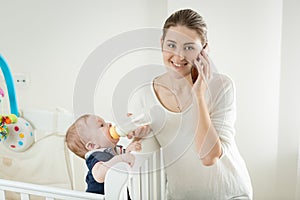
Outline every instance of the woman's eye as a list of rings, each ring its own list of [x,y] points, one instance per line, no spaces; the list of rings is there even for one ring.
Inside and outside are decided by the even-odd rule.
[[[186,50],[194,50],[194,47],[190,46],[187,46],[183,48]]]
[[[173,44],[168,44],[167,46],[170,48],[175,48],[175,45]]]

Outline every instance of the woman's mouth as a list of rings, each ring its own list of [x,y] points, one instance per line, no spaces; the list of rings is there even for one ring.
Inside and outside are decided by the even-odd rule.
[[[176,63],[172,61],[171,60],[172,65],[177,69],[185,67],[188,63]]]

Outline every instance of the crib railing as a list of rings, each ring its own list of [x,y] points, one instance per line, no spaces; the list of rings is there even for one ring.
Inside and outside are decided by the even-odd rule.
[[[57,199],[70,200],[70,199],[75,200],[99,200],[103,199],[104,200],[104,196],[102,195],[96,194],[77,191],[69,190],[65,189],[46,186],[27,183],[7,180],[0,179],[0,198],[1,200],[5,200],[6,198],[5,192],[10,191],[15,192],[20,194],[20,199],[23,200],[28,200],[30,199],[30,195],[32,195],[45,198],[45,200],[53,200]]]
[[[123,163],[119,163],[108,171],[106,176],[105,183],[105,188],[106,194],[104,195],[90,193],[60,188],[42,185],[33,184],[15,181],[6,180],[0,179],[0,200],[6,200],[6,192],[13,192],[19,194],[21,200],[30,200],[32,195],[34,195],[34,198],[40,197],[41,199],[50,200],[57,200],[55,199],[64,200],[123,200],[127,200],[127,189],[128,173],[129,165]]]
[[[47,186],[27,183],[7,180],[0,179],[0,200],[6,200],[6,192],[12,192],[20,194],[20,200],[31,200],[31,195],[38,196],[46,200],[97,200],[127,200],[127,188],[129,189],[131,198],[133,200],[163,200],[165,192],[165,185],[164,170],[162,158],[162,150],[146,154],[144,153],[135,153],[136,160],[135,165],[131,168],[126,163],[119,163],[117,164],[107,172],[105,183],[105,195],[96,194]]]

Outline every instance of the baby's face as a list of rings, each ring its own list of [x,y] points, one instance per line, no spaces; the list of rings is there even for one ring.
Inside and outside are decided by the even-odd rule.
[[[88,139],[93,143],[96,145],[95,148],[99,148],[99,147],[103,148],[114,147],[118,143],[119,139],[113,139],[110,134],[109,129],[112,126],[111,123],[106,123],[101,117],[97,116],[90,116],[87,120],[86,128],[87,128],[88,133],[89,137]]]

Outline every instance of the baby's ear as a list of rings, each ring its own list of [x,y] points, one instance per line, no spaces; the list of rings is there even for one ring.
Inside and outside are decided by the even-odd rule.
[[[87,150],[93,150],[99,148],[99,146],[95,144],[90,141],[86,143],[85,146]]]

